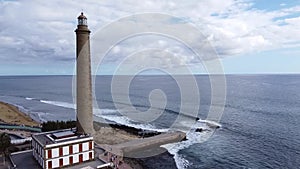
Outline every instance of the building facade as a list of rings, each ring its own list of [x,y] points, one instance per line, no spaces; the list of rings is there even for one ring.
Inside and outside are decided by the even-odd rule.
[[[58,131],[43,133],[36,134],[32,136],[33,155],[42,168],[46,169],[66,167],[67,166],[73,165],[92,160],[94,160],[94,144],[93,137],[86,135],[76,135],[75,132],[68,130],[64,130],[62,131]]]

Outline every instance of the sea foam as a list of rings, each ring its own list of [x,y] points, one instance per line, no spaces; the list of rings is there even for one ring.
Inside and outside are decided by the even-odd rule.
[[[187,167],[192,164],[182,156],[179,152],[181,150],[185,149],[194,144],[199,143],[200,143],[206,140],[212,135],[213,131],[209,126],[210,125],[217,126],[221,126],[222,125],[218,123],[213,121],[199,119],[191,128],[191,129],[186,135],[187,140],[181,142],[168,144],[160,146],[166,148],[170,154],[174,155],[174,159],[178,168],[180,169],[187,168]],[[167,129],[159,129],[154,126],[155,125],[149,124],[141,124],[133,121],[127,117],[125,116],[120,116],[117,110],[109,109],[94,109],[94,115],[119,124],[140,129],[161,132],[166,132],[169,130]],[[54,101],[40,100],[40,102],[57,106],[67,108],[75,109],[76,105],[72,103],[62,102],[58,101]],[[198,128],[201,128],[205,130],[202,132],[198,132],[194,131]]]
[[[117,110],[109,109],[94,109],[94,115],[105,119],[113,122],[131,127],[133,127],[138,129],[154,131],[161,132],[165,132],[169,130],[167,129],[157,129],[154,125],[150,124],[141,124],[131,120],[127,117],[118,115],[118,111]],[[46,104],[48,104],[61,107],[75,109],[76,105],[72,103],[56,101],[42,100],[39,101]]]
[[[26,100],[34,100],[34,98],[29,97],[25,97]]]
[[[66,108],[75,109],[75,107],[76,107],[74,103],[63,102],[57,101],[52,101],[44,100],[40,100],[40,102],[48,104],[57,106]]]
[[[172,154],[174,159],[176,163],[177,168],[182,169],[186,168],[192,164],[187,160],[180,154],[180,150],[182,150],[187,148],[194,144],[199,143],[201,143],[205,141],[212,135],[214,130],[212,129],[207,125],[207,121],[203,120],[199,120],[192,126],[190,131],[186,133],[186,138],[187,140],[180,142],[163,145],[160,147],[166,148],[170,154]],[[196,132],[197,127],[198,128],[202,128],[204,130],[201,132]]]

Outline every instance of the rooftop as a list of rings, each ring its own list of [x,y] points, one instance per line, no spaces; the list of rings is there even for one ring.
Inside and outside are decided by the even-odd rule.
[[[81,139],[87,138],[91,138],[91,136],[89,135],[80,135],[76,134],[74,130],[72,129],[66,129],[62,130],[58,130],[49,132],[45,132],[36,134],[33,134],[32,137],[39,142],[42,146],[54,144],[67,142],[68,141],[75,141]]]
[[[53,136],[57,139],[65,138],[73,136],[75,136],[75,133],[73,131],[69,130],[67,131],[63,131],[51,134],[53,135],[51,136]]]

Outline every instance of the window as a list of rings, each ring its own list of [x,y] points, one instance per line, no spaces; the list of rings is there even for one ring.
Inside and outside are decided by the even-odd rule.
[[[52,167],[52,161],[48,161],[48,168],[51,169]]]
[[[80,143],[79,146],[79,152],[82,152],[82,143]]]
[[[52,158],[52,149],[48,149],[48,158]]]
[[[91,151],[89,154],[89,159],[92,160],[93,159],[93,155]]]
[[[91,151],[93,144],[93,142],[91,140],[89,143],[89,148]]]
[[[80,154],[79,157],[79,163],[82,163],[83,161],[83,154]]]
[[[70,156],[69,159],[70,166],[71,165],[73,164],[73,156]]]
[[[63,165],[63,159],[59,159],[59,166],[62,167]]]
[[[69,154],[73,154],[73,146],[71,144],[69,147]]]
[[[61,147],[59,147],[59,156],[63,156],[63,148]]]

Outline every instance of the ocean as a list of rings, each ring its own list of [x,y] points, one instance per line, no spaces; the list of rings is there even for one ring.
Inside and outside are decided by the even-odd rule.
[[[216,130],[208,140],[201,143],[201,139],[206,137],[209,131],[200,133],[190,132],[188,140],[178,143],[167,151],[173,154],[178,168],[290,168],[299,168],[300,164],[300,75],[226,75],[227,93],[225,108],[220,123],[222,127]],[[75,115],[72,91],[72,76],[0,76],[0,100],[17,106],[36,120],[42,121],[53,120],[75,120]],[[129,93],[129,98],[133,106],[140,111],[147,111],[151,105],[149,101],[149,93],[156,88],[164,92],[167,102],[162,114],[154,121],[146,124],[133,121],[119,113],[115,107],[111,92],[111,76],[97,76],[95,83],[95,94],[99,110],[93,112],[96,117],[101,117],[111,122],[115,122],[133,127],[161,131],[168,129],[179,115],[181,99],[180,88],[173,77],[162,76],[136,76],[130,84]],[[211,103],[211,90],[209,76],[203,75],[195,76],[199,89],[200,96],[198,118],[205,119]],[[205,123],[195,122],[205,129]],[[156,163],[164,163],[165,161],[157,159]]]

